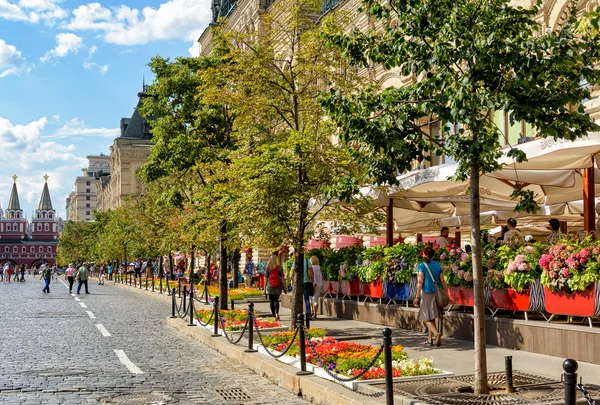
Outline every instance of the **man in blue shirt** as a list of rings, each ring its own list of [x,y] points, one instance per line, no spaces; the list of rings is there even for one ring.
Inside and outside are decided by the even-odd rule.
[[[246,274],[246,286],[248,287],[252,287],[253,282],[254,270],[254,264],[252,261],[251,257],[247,257],[247,261],[246,261],[244,273]]]

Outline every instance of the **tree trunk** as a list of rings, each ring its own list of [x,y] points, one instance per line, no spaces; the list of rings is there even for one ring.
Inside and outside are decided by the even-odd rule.
[[[159,258],[159,268],[158,277],[161,278],[164,276],[164,259],[163,255],[160,255]]]
[[[298,220],[295,240],[293,245],[295,257],[295,268],[293,274],[293,294],[291,320],[291,327],[294,329],[298,314],[306,312],[304,309],[304,300],[303,302],[304,287],[304,235],[306,215],[306,210],[308,206],[308,202],[301,202],[300,213]]]
[[[205,268],[207,273],[206,280],[207,285],[211,285],[210,284],[212,280],[211,279],[212,276],[211,273],[211,256],[212,255],[208,254],[206,256]]]
[[[233,287],[238,289],[239,285],[238,279],[239,271],[240,253],[240,249],[235,249],[232,255],[232,269]]]
[[[484,284],[482,262],[481,242],[480,231],[480,212],[479,175],[480,167],[478,159],[474,159],[471,163],[470,192],[471,241],[474,289],[474,339],[475,361],[475,369],[474,390],[476,394],[488,394],[489,390],[487,376],[486,342],[485,323]]]
[[[174,281],[175,279],[175,274],[173,260],[172,252],[169,252],[169,266],[170,280]]]
[[[220,232],[220,282],[219,286],[220,290],[220,309],[224,310],[228,309],[227,272],[227,249],[225,244],[226,240],[226,223],[224,220],[221,225]]]

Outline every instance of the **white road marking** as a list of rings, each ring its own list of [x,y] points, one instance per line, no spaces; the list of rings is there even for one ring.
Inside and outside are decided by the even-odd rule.
[[[74,298],[76,302],[77,300],[79,303],[80,299],[81,298],[76,297]]]
[[[90,311],[86,311],[90,318],[92,319],[96,319],[95,315]]]
[[[115,349],[115,352],[120,361],[126,366],[128,370],[134,374],[144,374],[144,372],[139,368],[130,360],[129,359],[123,350],[119,350]]]
[[[76,294],[70,294],[74,297],[76,297]]]
[[[80,306],[83,308],[87,308],[86,304],[82,302],[80,302]]]
[[[105,327],[101,324],[96,324],[96,326],[99,330],[103,336],[108,337],[112,336],[111,335]]]

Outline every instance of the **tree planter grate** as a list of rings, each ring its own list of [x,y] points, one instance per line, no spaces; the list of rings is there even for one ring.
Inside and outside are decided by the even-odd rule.
[[[488,379],[490,386],[490,395],[475,395],[472,390],[474,379],[474,375],[462,376],[456,376],[427,380],[402,382],[394,383],[394,391],[401,395],[420,400],[428,404],[443,405],[463,404],[496,405],[510,404],[512,405],[550,403],[564,403],[564,391],[563,384],[559,381],[537,375],[519,372],[513,372],[513,384],[516,392],[509,394],[505,393],[505,373],[488,373]],[[593,391],[593,396],[600,391]],[[385,385],[377,385],[382,389]]]
[[[218,389],[214,391],[225,400],[228,401],[251,401],[252,399],[241,389],[235,388],[230,389]]]

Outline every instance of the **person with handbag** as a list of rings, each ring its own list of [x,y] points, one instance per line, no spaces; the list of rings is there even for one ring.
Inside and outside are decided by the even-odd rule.
[[[448,304],[447,299],[446,286],[441,265],[437,262],[432,260],[435,254],[434,248],[426,247],[423,252],[424,262],[418,265],[418,281],[414,305],[420,307],[418,317],[418,319],[424,322],[428,329],[428,339],[425,344],[433,345],[435,336],[435,343],[438,348],[441,344],[441,333],[438,333],[436,322],[441,316],[442,312],[442,308]]]

